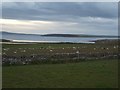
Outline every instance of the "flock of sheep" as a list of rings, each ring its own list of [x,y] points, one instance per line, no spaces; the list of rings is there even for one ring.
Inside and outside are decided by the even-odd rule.
[[[109,48],[100,47],[102,48],[100,49],[103,49],[108,50],[108,51],[104,52],[98,52],[94,53],[91,51],[92,52],[83,53],[85,52],[80,52],[79,48],[77,51],[76,47],[72,47],[72,49],[75,51],[76,49],[76,52],[63,52],[61,53],[62,52],[55,53],[54,54],[53,49],[49,49],[49,53],[45,52],[47,53],[43,52],[45,53],[34,53],[30,55],[18,55],[20,56],[12,55],[8,55],[5,53],[11,49],[9,48],[3,48],[2,59],[2,64],[5,65],[13,65],[24,64],[22,65],[31,64],[47,63],[57,63],[72,62],[76,62],[86,60],[101,59],[109,59],[118,58],[119,55],[118,52],[109,52],[109,50]],[[21,47],[21,52],[23,53],[27,53],[26,50],[27,49],[22,49]],[[119,47],[117,46],[113,46],[114,49],[116,49]],[[17,54],[17,51],[12,52],[15,54]],[[30,48],[28,49],[33,49],[34,51],[34,48]],[[62,48],[63,51],[66,48]],[[96,48],[93,48],[93,50],[96,50]]]

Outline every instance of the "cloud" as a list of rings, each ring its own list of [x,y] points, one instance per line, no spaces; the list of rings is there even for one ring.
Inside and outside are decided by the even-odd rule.
[[[89,34],[103,34],[99,32],[109,32],[110,32],[114,30],[115,30],[114,33],[115,34],[118,32],[114,29],[117,29],[117,20],[108,19],[100,18],[90,18],[92,17],[84,18],[85,17],[78,19],[81,21],[75,22],[67,22],[51,21],[44,21],[28,20],[21,20],[5,19],[1,19],[0,22],[1,20],[0,24],[2,24],[3,28],[3,30],[6,30],[11,32],[15,31],[13,32],[18,32],[27,33],[25,32],[34,33],[46,34],[49,33],[72,33],[76,34],[80,33]],[[109,33],[105,33],[107,34]]]
[[[76,33],[95,34],[114,34],[116,35],[118,31],[117,30],[117,23],[118,9],[117,2],[73,2],[29,2],[5,2],[3,3],[2,4],[2,13],[3,17],[2,17],[5,22],[3,28],[5,30],[19,32],[26,32],[30,31],[30,33]],[[13,26],[15,27],[10,27]]]
[[[43,19],[44,20],[69,20],[69,18],[86,17],[94,17],[111,18],[116,18],[117,16],[117,3],[112,3],[114,2],[110,3],[108,2],[104,3],[106,2],[96,3],[92,2],[86,3],[74,3],[62,2],[56,3],[52,2],[48,3],[43,2],[41,3],[29,2],[21,3],[23,2],[15,3],[10,2],[8,3],[3,3],[3,18],[18,19],[26,19],[39,20]],[[60,18],[60,19],[58,18],[59,16]]]

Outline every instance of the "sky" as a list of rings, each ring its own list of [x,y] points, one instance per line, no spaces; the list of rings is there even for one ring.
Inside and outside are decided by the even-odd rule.
[[[2,24],[2,29],[3,31],[19,33],[38,34],[63,34],[81,34],[100,35],[117,35],[118,33],[118,3],[116,2],[3,2],[2,5],[2,18],[0,18],[0,24]]]

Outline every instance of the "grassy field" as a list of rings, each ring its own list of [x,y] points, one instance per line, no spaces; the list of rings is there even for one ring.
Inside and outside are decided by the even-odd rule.
[[[107,40],[105,41],[101,41],[97,42],[94,44],[88,43],[90,44],[76,43],[34,43],[28,44],[30,43],[22,44],[24,43],[18,44],[3,44],[2,49],[2,55],[3,61],[2,59],[3,65],[12,65],[29,64],[36,64],[47,63],[45,64],[51,63],[49,64],[57,63],[61,63],[76,62],[95,59],[99,60],[100,59],[113,59],[117,58],[118,54],[118,41],[116,40],[109,41]]]
[[[50,64],[34,65],[16,66],[7,66],[3,67],[3,73],[2,71],[3,77],[3,88],[116,88],[119,86],[117,85],[118,79],[118,65],[117,67],[118,63],[117,60],[92,60],[94,61],[89,61],[77,63],[58,64]]]
[[[117,88],[118,86],[118,64],[117,60],[118,52],[118,41],[117,41],[111,40],[113,41],[99,41],[94,44],[66,43],[42,43],[22,44],[2,44],[2,63],[4,63],[3,68],[2,74],[3,76],[3,83],[2,81],[3,88]],[[77,51],[79,51],[79,59],[78,56]],[[28,62],[24,64],[25,60],[26,61]],[[82,57],[86,57],[83,60]],[[18,63],[13,63],[13,62],[17,62]],[[9,62],[6,61],[11,61]],[[64,60],[64,65],[63,63]]]
[[[109,53],[107,52],[112,53],[117,53],[118,51],[118,42],[116,41],[112,42],[108,42],[110,43],[105,42],[101,42],[99,43],[100,42],[93,44],[62,44],[64,43],[60,44],[54,44],[46,43],[30,44],[17,44],[19,45],[15,44],[3,44],[2,48],[3,50],[3,55],[19,56],[23,55],[28,56],[35,54],[44,54],[49,53],[47,54],[62,53],[76,53],[76,51],[80,51],[80,53]]]

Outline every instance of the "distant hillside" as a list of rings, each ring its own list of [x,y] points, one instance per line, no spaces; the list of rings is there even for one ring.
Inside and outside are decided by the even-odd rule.
[[[0,42],[11,42],[11,40],[4,39],[0,39]]]
[[[92,35],[78,34],[46,34],[42,35],[38,34],[30,34],[18,33],[6,32],[2,31],[4,32],[1,32],[0,33],[2,33],[2,34],[4,38],[4,35],[19,36],[19,37],[26,36],[43,36],[56,37],[102,37],[113,38],[117,38],[117,36],[113,36],[101,35]]]
[[[79,37],[79,35],[69,34],[46,34],[41,36],[50,36],[53,37],[51,36],[56,37]]]
[[[7,32],[4,31],[0,32],[1,33],[4,35],[4,34],[15,35],[37,35],[38,37],[38,34],[31,34],[19,33]],[[40,36],[40,35],[39,34],[39,36]]]
[[[79,34],[44,34],[46,35],[42,35],[40,36],[44,36],[57,37],[109,37],[114,38],[112,37],[116,37],[118,36],[113,36],[101,35],[91,35]]]

